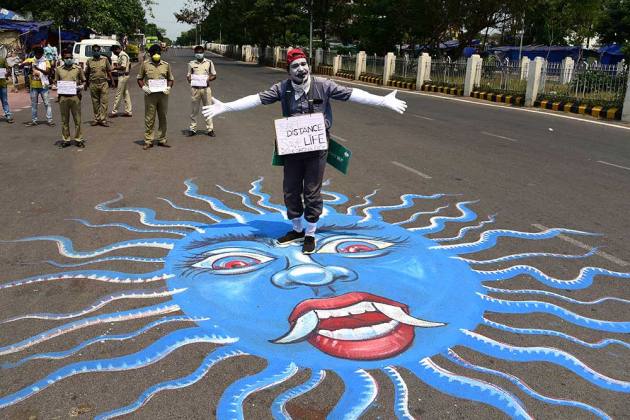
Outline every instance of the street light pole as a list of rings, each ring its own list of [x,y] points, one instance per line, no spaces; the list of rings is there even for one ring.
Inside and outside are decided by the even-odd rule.
[[[309,55],[312,60],[313,56],[313,0],[311,0],[310,3],[310,18],[309,39]]]

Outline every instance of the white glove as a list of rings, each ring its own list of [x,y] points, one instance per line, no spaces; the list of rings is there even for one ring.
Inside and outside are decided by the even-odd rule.
[[[224,103],[214,97],[212,100],[214,105],[204,106],[202,109],[202,113],[205,118],[212,118],[226,112],[241,111],[253,108],[262,104],[259,94],[254,94],[242,98],[232,102]]]
[[[395,97],[397,90],[396,90],[385,96],[374,95],[361,89],[353,88],[352,93],[349,99],[350,101],[366,105],[385,107],[394,111],[400,114],[403,114],[407,107],[406,102]]]
[[[150,89],[147,85],[144,85],[142,88],[143,91],[145,95],[148,95],[152,93]]]
[[[166,95],[169,95],[170,93],[171,88],[167,86],[163,93]]]

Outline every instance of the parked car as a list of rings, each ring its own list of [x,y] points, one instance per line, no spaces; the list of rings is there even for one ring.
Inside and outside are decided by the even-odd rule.
[[[73,59],[84,68],[87,59],[92,57],[92,46],[97,45],[101,46],[101,53],[109,58],[112,64],[117,64],[117,56],[113,55],[111,49],[115,45],[120,45],[118,41],[111,39],[85,39],[75,43],[73,49]]]

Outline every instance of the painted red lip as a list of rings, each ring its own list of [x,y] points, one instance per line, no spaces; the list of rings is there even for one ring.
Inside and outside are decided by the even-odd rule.
[[[395,356],[408,348],[414,340],[414,327],[400,322],[390,331],[385,334],[374,338],[362,340],[347,340],[331,338],[320,334],[321,330],[335,331],[345,329],[354,329],[388,323],[393,320],[379,311],[320,319],[317,328],[308,339],[309,343],[323,352],[336,357],[355,360],[377,360]],[[312,310],[333,310],[342,309],[363,302],[381,303],[402,308],[408,314],[408,306],[383,297],[363,292],[353,292],[330,298],[309,299],[301,302],[294,309],[287,320],[293,325],[300,316]]]

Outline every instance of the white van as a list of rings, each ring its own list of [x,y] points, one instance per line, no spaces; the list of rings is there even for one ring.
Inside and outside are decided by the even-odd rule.
[[[112,53],[111,48],[115,45],[120,45],[118,41],[111,39],[85,39],[75,43],[73,49],[73,58],[76,63],[84,67],[87,59],[93,57],[92,48],[93,45],[97,45],[101,46],[101,54],[107,56],[110,60],[112,65],[117,64],[118,57]]]

